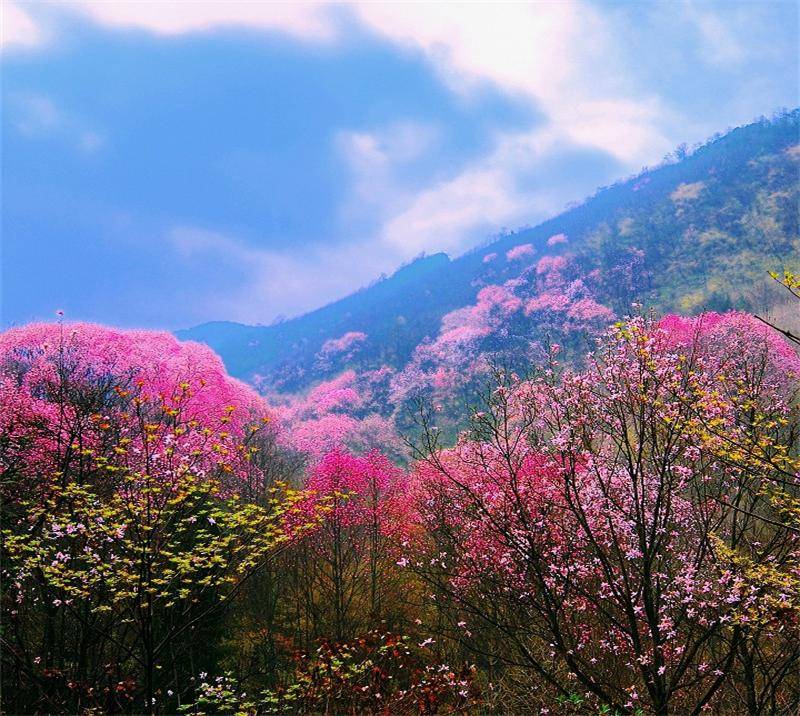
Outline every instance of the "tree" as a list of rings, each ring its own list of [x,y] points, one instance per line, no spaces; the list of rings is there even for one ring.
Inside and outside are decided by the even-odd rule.
[[[308,503],[311,508],[321,499],[325,510],[325,520],[312,532],[296,544],[289,555],[293,577],[291,593],[286,596],[297,605],[297,628],[305,648],[309,648],[313,640],[324,637],[343,641],[380,624],[391,627],[399,620],[396,556],[396,533],[402,528],[405,481],[403,473],[381,454],[374,451],[363,457],[354,456],[340,449],[330,452],[311,468],[306,488],[313,496]]]
[[[0,401],[2,405],[3,527],[3,646],[7,707],[12,711],[38,710],[76,712],[82,709],[156,711],[171,709],[192,692],[190,678],[196,666],[214,660],[213,650],[199,640],[213,642],[221,617],[246,583],[285,545],[312,526],[318,515],[298,507],[304,496],[277,483],[261,505],[243,498],[253,487],[251,459],[258,452],[261,436],[271,429],[262,400],[243,385],[227,377],[218,359],[207,349],[161,334],[127,333],[78,324],[74,326],[33,326],[4,334],[0,340]]]
[[[775,335],[739,313],[688,320],[638,318],[616,325],[583,370],[557,373],[555,363],[530,381],[503,373],[455,448],[443,449],[429,415],[423,416],[425,440],[416,471],[420,491],[419,518],[429,536],[409,548],[411,565],[433,588],[437,599],[452,602],[451,621],[458,639],[505,665],[507,674],[522,669],[533,697],[544,707],[558,697],[573,696],[627,713],[643,706],[654,713],[699,712],[710,705],[724,709],[792,709],[797,703],[797,592],[792,581],[798,562],[798,540],[785,508],[799,496],[796,467],[775,464],[796,449],[797,430],[791,400],[800,370],[800,360]],[[772,575],[755,583],[756,566]]]

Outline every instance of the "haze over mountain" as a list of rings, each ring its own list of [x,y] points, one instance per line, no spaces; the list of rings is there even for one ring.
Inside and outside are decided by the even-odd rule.
[[[768,272],[800,268],[800,241],[798,237],[799,110],[732,130],[690,152],[680,147],[669,162],[601,190],[580,205],[534,227],[507,233],[457,258],[441,253],[421,257],[354,294],[302,316],[270,326],[250,326],[228,322],[209,323],[177,332],[180,338],[203,341],[217,351],[233,374],[273,390],[296,391],[353,366],[362,371],[387,367],[398,372],[419,357],[420,345],[447,346],[466,341],[472,353],[512,347],[511,324],[521,321],[517,331],[532,340],[573,329],[579,333],[630,312],[633,300],[658,310],[684,313],[735,308],[763,311],[781,300],[771,285]],[[502,328],[491,325],[490,313],[500,306]]]

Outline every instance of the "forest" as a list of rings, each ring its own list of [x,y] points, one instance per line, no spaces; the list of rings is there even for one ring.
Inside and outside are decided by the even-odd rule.
[[[0,716],[800,716],[800,3],[783,0],[359,0],[0,0]]]
[[[470,402],[440,404],[435,393],[404,396],[406,416],[393,424],[373,414],[357,418],[346,410],[395,389],[379,371],[330,380],[290,403],[271,405],[251,387],[229,376],[212,349],[162,333],[120,330],[63,320],[22,326],[0,334],[0,455],[2,510],[2,709],[4,713],[135,714],[508,714],[794,714],[800,706],[800,361],[794,329],[738,311],[660,316],[636,304],[626,317],[596,329],[590,348],[579,358],[556,341],[542,342],[540,353],[511,364],[474,357],[455,372],[473,372]],[[451,318],[429,350],[446,350],[520,308],[512,292],[483,288],[476,304]],[[564,299],[559,276],[567,260],[553,256],[539,273],[542,287],[532,312]],[[612,322],[610,312],[584,294],[569,298],[574,321]],[[353,331],[322,349],[329,354],[345,354],[364,339]],[[788,272],[774,276],[789,299],[800,301],[800,279]],[[438,369],[431,374],[441,388],[453,377]],[[531,252],[522,244],[510,261]]]

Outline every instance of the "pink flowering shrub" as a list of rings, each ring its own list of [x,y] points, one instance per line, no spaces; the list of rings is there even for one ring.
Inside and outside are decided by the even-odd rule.
[[[571,261],[568,256],[543,256],[536,265],[536,275],[537,293],[525,303],[525,313],[541,327],[545,327],[552,332],[562,334],[584,330],[595,330],[606,325],[614,319],[615,315],[611,309],[596,300],[592,276],[570,279]]]
[[[394,373],[387,368],[358,373],[351,369],[332,379],[319,383],[304,395],[273,395],[274,412],[282,427],[280,441],[283,446],[309,455],[313,461],[339,448],[351,448],[364,453],[376,447],[394,455],[401,454],[402,448],[390,414],[376,412],[376,407],[387,402],[389,383]]]
[[[596,322],[607,323],[614,319],[615,316],[613,311],[607,307],[599,303],[590,297],[583,297],[573,302],[567,309],[567,317],[572,320],[581,323],[589,323]]]
[[[230,422],[239,428],[256,413],[260,417],[267,413],[266,405],[250,387],[228,376],[219,357],[205,345],[191,342],[180,342],[168,333],[145,331],[122,331],[91,324],[78,323],[74,324],[31,324],[0,333],[0,364],[4,365],[3,376],[17,382],[19,390],[29,395],[43,411],[48,400],[48,387],[57,384],[60,373],[69,371],[72,377],[80,376],[86,380],[123,382],[138,390],[140,400],[168,401],[188,389],[191,393],[184,401],[183,409],[187,418],[212,423],[220,418],[230,406],[235,406]]]
[[[322,352],[330,354],[341,353],[349,350],[355,345],[362,343],[367,339],[366,333],[352,331],[346,333],[339,338],[327,340],[323,345]]]
[[[506,252],[506,259],[509,261],[515,261],[524,259],[531,257],[535,254],[535,250],[532,244],[526,243],[514,247]]]
[[[392,380],[391,400],[398,406],[406,405],[410,399],[425,395],[445,405],[461,391],[474,389],[487,379],[492,361],[524,367],[526,362],[541,356],[543,342],[556,340],[569,346],[578,345],[581,335],[597,333],[615,318],[614,312],[597,300],[597,283],[594,277],[576,278],[580,271],[570,256],[544,256],[536,264],[501,285],[489,285],[479,290],[474,304],[452,311],[443,317],[439,334],[417,346],[411,360]]]
[[[487,368],[485,357],[487,342],[504,333],[513,325],[515,315],[521,315],[522,301],[509,287],[489,285],[478,292],[475,304],[451,312],[443,317],[440,331],[435,340],[424,342],[417,347],[408,365],[392,379],[392,400],[399,406],[411,396],[428,391],[442,398],[467,383],[486,374]]]
[[[4,434],[25,436],[24,444],[14,442],[8,447],[11,455],[20,450],[25,463],[20,469],[33,473],[52,470],[73,451],[101,449],[111,437],[131,444],[125,451],[132,468],[134,460],[174,460],[178,450],[167,443],[176,439],[169,434],[176,425],[186,426],[178,435],[185,459],[193,470],[210,470],[223,465],[226,471],[243,479],[249,470],[245,453],[235,446],[250,436],[253,427],[271,422],[266,404],[251,388],[227,375],[219,358],[207,347],[194,343],[181,343],[169,334],[141,331],[121,331],[90,324],[33,324],[0,334],[0,401],[7,408],[0,419]],[[140,444],[143,437],[133,415],[154,425],[166,418],[170,426],[150,431],[147,445]],[[220,434],[215,451],[206,449],[212,434]]]
[[[568,259],[564,256],[552,256],[548,255],[543,257],[537,262],[536,269],[537,275],[544,275],[554,281],[565,270],[568,265]]]
[[[771,328],[749,314],[738,312],[716,313],[711,312],[692,317],[670,315],[658,322],[659,327],[667,333],[676,346],[685,350],[698,343],[709,353],[709,358],[715,362],[715,370],[721,373],[758,370],[768,355],[771,370],[764,372],[763,381],[758,387],[763,389],[768,379],[775,381],[769,385],[775,400],[780,394],[789,395],[791,386],[795,385],[800,378],[800,361],[796,351]],[[720,350],[717,346],[725,346],[725,351]]]
[[[547,245],[551,247],[556,245],[568,243],[568,238],[564,233],[559,233],[548,238]]]
[[[321,368],[329,367],[333,360],[343,363],[352,359],[362,347],[367,338],[366,333],[355,331],[350,331],[335,339],[330,339],[324,342],[317,356],[317,366]]]

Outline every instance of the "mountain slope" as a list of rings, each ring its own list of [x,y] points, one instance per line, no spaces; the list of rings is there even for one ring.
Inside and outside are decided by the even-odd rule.
[[[620,316],[635,298],[659,310],[692,313],[707,309],[760,309],[778,300],[768,285],[767,271],[799,267],[800,245],[798,238],[798,177],[800,109],[740,128],[712,140],[690,154],[598,192],[584,203],[535,227],[514,232],[452,261],[444,253],[420,258],[389,277],[325,307],[277,325],[262,328],[218,321],[178,332],[178,337],[206,342],[220,354],[232,374],[249,380],[258,375],[267,386],[293,392],[351,365],[363,370],[388,366],[399,369],[411,359],[420,344],[439,335],[444,317],[457,309],[475,304],[482,287],[532,284],[525,300],[545,289],[533,287],[535,265],[543,256],[566,257],[591,290],[591,300]],[[328,351],[349,333],[358,345],[358,351]],[[525,315],[536,321],[541,303],[526,304]]]

